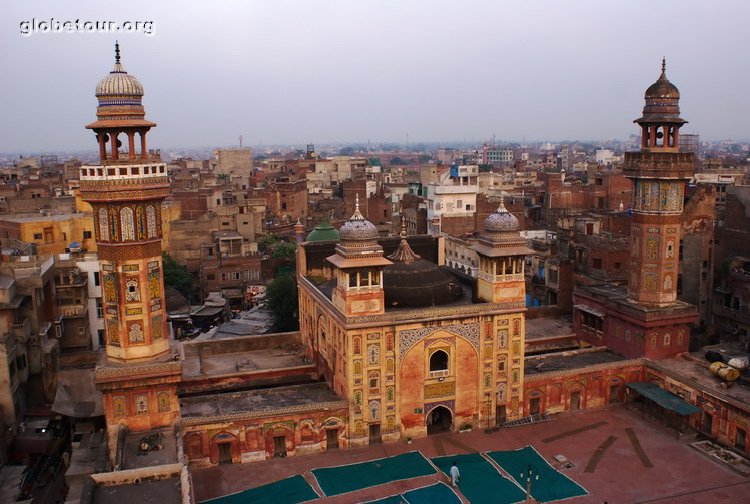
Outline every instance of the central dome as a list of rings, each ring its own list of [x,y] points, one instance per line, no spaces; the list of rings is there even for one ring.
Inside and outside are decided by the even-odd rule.
[[[386,305],[394,307],[417,307],[441,305],[461,299],[463,295],[463,290],[457,279],[450,273],[431,262],[423,259],[412,250],[407,241],[405,228],[402,227],[401,240],[397,250],[387,258],[394,262],[383,269],[383,283]]]
[[[485,232],[491,233],[508,232],[518,231],[520,227],[518,219],[505,208],[503,199],[501,198],[500,204],[497,210],[489,214],[486,219],[484,225]]]

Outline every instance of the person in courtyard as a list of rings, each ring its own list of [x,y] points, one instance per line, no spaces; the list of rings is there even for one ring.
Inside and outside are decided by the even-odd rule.
[[[453,487],[456,487],[460,479],[460,472],[457,466],[455,461],[454,461],[450,469],[450,475]]]

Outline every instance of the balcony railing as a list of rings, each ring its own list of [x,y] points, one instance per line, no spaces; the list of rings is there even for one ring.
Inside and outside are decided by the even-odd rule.
[[[19,323],[12,326],[14,335],[17,340],[26,341],[31,334],[31,325],[29,317],[26,317],[23,321]]]
[[[63,305],[58,307],[59,313],[63,318],[76,318],[81,317],[85,315],[87,311],[87,307],[84,305]]]

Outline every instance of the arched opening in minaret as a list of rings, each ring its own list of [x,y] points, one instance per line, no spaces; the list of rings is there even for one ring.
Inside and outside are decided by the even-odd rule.
[[[428,414],[426,419],[428,435],[451,431],[452,425],[452,412],[447,408],[443,406],[437,406]]]
[[[658,146],[663,146],[664,144],[664,128],[660,126],[656,128],[655,139],[655,145]]]

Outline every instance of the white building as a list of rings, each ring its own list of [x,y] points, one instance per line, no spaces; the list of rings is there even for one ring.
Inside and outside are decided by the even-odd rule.
[[[478,176],[479,172],[478,165],[462,165],[453,167],[448,171],[440,174],[437,183],[427,184],[427,218],[428,234],[440,234],[441,228],[441,220],[443,216],[454,217],[473,216],[476,210],[476,201],[478,189]]]
[[[104,341],[104,324],[102,298],[102,291],[100,283],[99,263],[97,254],[90,253],[85,255],[76,262],[76,266],[81,270],[82,274],[86,274],[88,278],[87,286],[88,290],[88,304],[89,324],[92,347],[94,351],[98,350]]]

